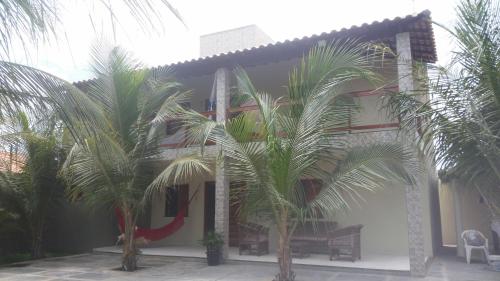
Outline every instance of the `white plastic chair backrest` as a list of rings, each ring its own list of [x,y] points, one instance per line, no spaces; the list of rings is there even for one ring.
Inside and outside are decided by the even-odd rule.
[[[496,219],[498,220],[494,220],[491,225],[491,229],[495,232],[496,232],[499,237],[500,235],[500,219]]]
[[[481,238],[483,242],[481,246],[485,246],[484,245],[486,241],[486,237],[479,231],[475,230],[471,229],[473,230],[466,230],[462,232],[461,237],[466,245],[471,245],[467,243],[467,241],[477,235],[477,236],[481,237]],[[479,246],[480,245],[473,245],[475,246]]]

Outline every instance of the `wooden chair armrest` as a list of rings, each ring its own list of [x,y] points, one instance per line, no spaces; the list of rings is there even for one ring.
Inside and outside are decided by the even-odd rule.
[[[262,225],[251,223],[238,223],[239,227],[250,231],[258,234],[264,233],[262,234],[268,234],[270,228]]]
[[[346,227],[331,231],[328,231],[328,236],[331,238],[347,236],[352,235],[359,235],[360,233],[360,231],[363,226],[364,225],[352,225],[354,226],[350,226]]]

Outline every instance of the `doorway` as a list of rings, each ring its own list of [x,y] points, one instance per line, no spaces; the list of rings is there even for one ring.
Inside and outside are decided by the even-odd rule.
[[[211,231],[214,231],[215,223],[215,182],[205,182],[204,201],[204,237],[206,237],[207,233]]]
[[[204,238],[208,232],[215,230],[215,193],[216,189],[215,186],[215,182],[211,181],[209,182],[205,182],[204,203]],[[239,206],[239,202],[232,201],[234,202],[230,202],[229,211],[229,246],[234,247],[239,245],[239,218],[238,214]],[[233,184],[231,182],[231,187],[233,187]]]

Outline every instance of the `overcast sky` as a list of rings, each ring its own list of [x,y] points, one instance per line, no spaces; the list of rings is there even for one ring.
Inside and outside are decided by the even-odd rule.
[[[161,13],[163,26],[158,26],[157,31],[147,33],[136,25],[127,15],[121,17],[122,21],[116,27],[116,39],[113,38],[107,14],[98,14],[99,7],[94,7],[86,1],[66,1],[60,9],[60,18],[64,28],[59,33],[58,40],[39,46],[37,50],[32,52],[28,60],[20,53],[16,60],[44,70],[70,81],[74,81],[91,78],[92,74],[89,67],[91,46],[101,37],[105,37],[109,42],[124,47],[147,66],[162,65],[198,57],[200,35],[252,24],[256,24],[274,40],[279,41],[321,33],[388,18],[401,17],[428,9],[434,21],[449,26],[454,22],[456,0],[280,0],[254,0],[250,1],[228,0],[170,0],[184,18],[187,28],[182,25],[174,16],[165,10]],[[439,63],[445,63],[452,46],[448,35],[438,27],[434,26],[436,38]],[[111,0],[116,7],[120,11],[119,2]],[[93,23],[89,19],[89,13],[93,13]]]

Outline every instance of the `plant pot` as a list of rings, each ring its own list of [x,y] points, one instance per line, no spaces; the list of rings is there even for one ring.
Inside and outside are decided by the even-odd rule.
[[[207,246],[207,253],[206,251],[207,257],[207,264],[210,266],[215,266],[220,264],[221,260],[221,247],[219,246]]]

